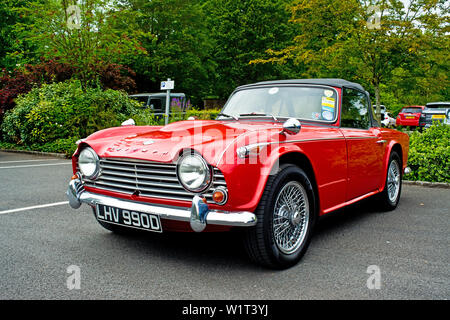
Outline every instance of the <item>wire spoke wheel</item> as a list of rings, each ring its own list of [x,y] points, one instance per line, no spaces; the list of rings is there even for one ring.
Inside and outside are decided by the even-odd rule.
[[[387,183],[388,193],[389,200],[392,202],[395,202],[398,196],[400,188],[400,177],[401,179],[400,169],[398,164],[396,160],[392,160],[389,166]]]
[[[296,251],[302,244],[305,239],[306,233],[308,226],[310,213],[309,212],[309,204],[306,191],[302,185],[296,181],[290,181],[280,190],[275,203],[273,215],[273,234],[275,242],[279,250],[285,254],[290,254]]]

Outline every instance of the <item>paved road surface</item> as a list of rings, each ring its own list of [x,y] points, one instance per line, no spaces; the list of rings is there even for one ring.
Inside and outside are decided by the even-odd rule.
[[[372,200],[352,207],[321,221],[307,253],[298,265],[286,271],[274,271],[263,269],[249,262],[236,234],[143,234],[120,236],[104,230],[95,220],[89,208],[85,206],[78,210],[73,210],[66,204],[57,204],[66,201],[65,192],[71,173],[70,161],[66,160],[0,152],[0,299],[446,299],[450,298],[450,190],[404,185],[401,201],[397,210],[387,213],[377,212]],[[80,266],[81,290],[68,290],[66,283],[68,277],[67,268],[72,265]],[[370,290],[367,286],[367,267],[377,265],[381,273],[381,288]],[[55,203],[57,205],[41,208],[36,206]],[[33,208],[19,211],[26,206]]]

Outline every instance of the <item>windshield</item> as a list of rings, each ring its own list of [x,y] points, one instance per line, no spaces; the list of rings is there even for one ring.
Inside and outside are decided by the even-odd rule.
[[[238,118],[265,115],[275,117],[295,118],[309,120],[317,120],[331,122],[336,119],[337,97],[335,90],[316,87],[303,87],[299,86],[287,87],[274,87],[255,88],[238,91],[231,96],[222,111],[223,116],[219,116],[224,119],[226,115]]]
[[[148,96],[133,96],[135,97],[130,97],[133,99],[138,101],[139,102],[144,103],[142,104],[146,105],[148,100]]]
[[[450,108],[450,105],[446,104],[433,104],[431,105],[427,105],[426,108],[429,109],[434,109],[432,110],[440,109],[444,110],[448,108]]]
[[[405,108],[401,111],[404,113],[420,113],[422,112],[422,108],[418,108],[408,107],[410,108]]]

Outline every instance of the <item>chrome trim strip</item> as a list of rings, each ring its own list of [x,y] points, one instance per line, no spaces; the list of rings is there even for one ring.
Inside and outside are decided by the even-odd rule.
[[[252,144],[251,145],[251,146],[256,145],[271,145],[278,144],[293,143],[304,142],[319,141],[323,141],[330,140],[328,141],[335,140],[353,140],[374,139],[378,139],[380,138],[376,136],[372,137],[346,137],[342,136],[344,137],[337,137],[333,138],[329,137],[325,138],[315,138],[307,139],[291,140],[287,141],[271,142],[264,142]],[[222,153],[218,162],[217,161],[217,166],[218,166],[223,157],[225,151],[228,149],[229,145]],[[234,143],[234,139],[233,142],[231,143]]]
[[[346,137],[345,139],[351,140],[370,139],[379,139],[379,137],[377,136],[372,136],[368,137]]]

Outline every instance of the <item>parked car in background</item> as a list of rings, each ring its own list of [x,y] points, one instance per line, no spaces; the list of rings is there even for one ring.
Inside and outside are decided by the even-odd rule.
[[[396,123],[396,119],[391,116],[390,112],[385,112],[381,121],[382,125],[386,127],[391,127],[395,126]]]
[[[399,126],[408,126],[415,127],[419,126],[419,120],[422,113],[425,107],[423,106],[407,106],[403,108],[402,108],[398,115],[396,119],[396,125]]]
[[[157,115],[161,115],[165,113],[166,99],[166,93],[142,93],[130,95],[131,98],[136,100],[142,102],[144,107],[148,107]],[[186,97],[184,93],[170,93],[170,100],[176,99],[180,99],[182,105],[186,102]]]
[[[386,111],[386,109],[385,105],[380,105],[380,108],[381,120],[384,120],[384,115]],[[372,107],[375,114],[376,114],[376,104],[372,104]]]
[[[423,111],[419,120],[419,126],[422,128],[427,128],[431,126],[435,122],[439,122],[443,123],[450,124],[449,120],[449,116],[450,102],[432,102],[426,104],[425,108]]]
[[[380,126],[371,107],[369,95],[361,85],[340,79],[300,79],[263,82],[241,86],[235,89],[216,120],[189,120],[176,122],[163,126],[125,126],[106,129],[95,133],[79,142],[78,147],[72,158],[73,175],[67,191],[70,206],[76,209],[84,203],[91,207],[95,218],[104,228],[118,233],[135,229],[157,232],[177,231],[216,232],[233,230],[242,232],[245,247],[251,259],[267,267],[280,269],[295,265],[307,250],[318,218],[371,196],[377,196],[382,210],[394,210],[399,203],[402,186],[402,175],[407,166],[409,139],[407,134]]]

